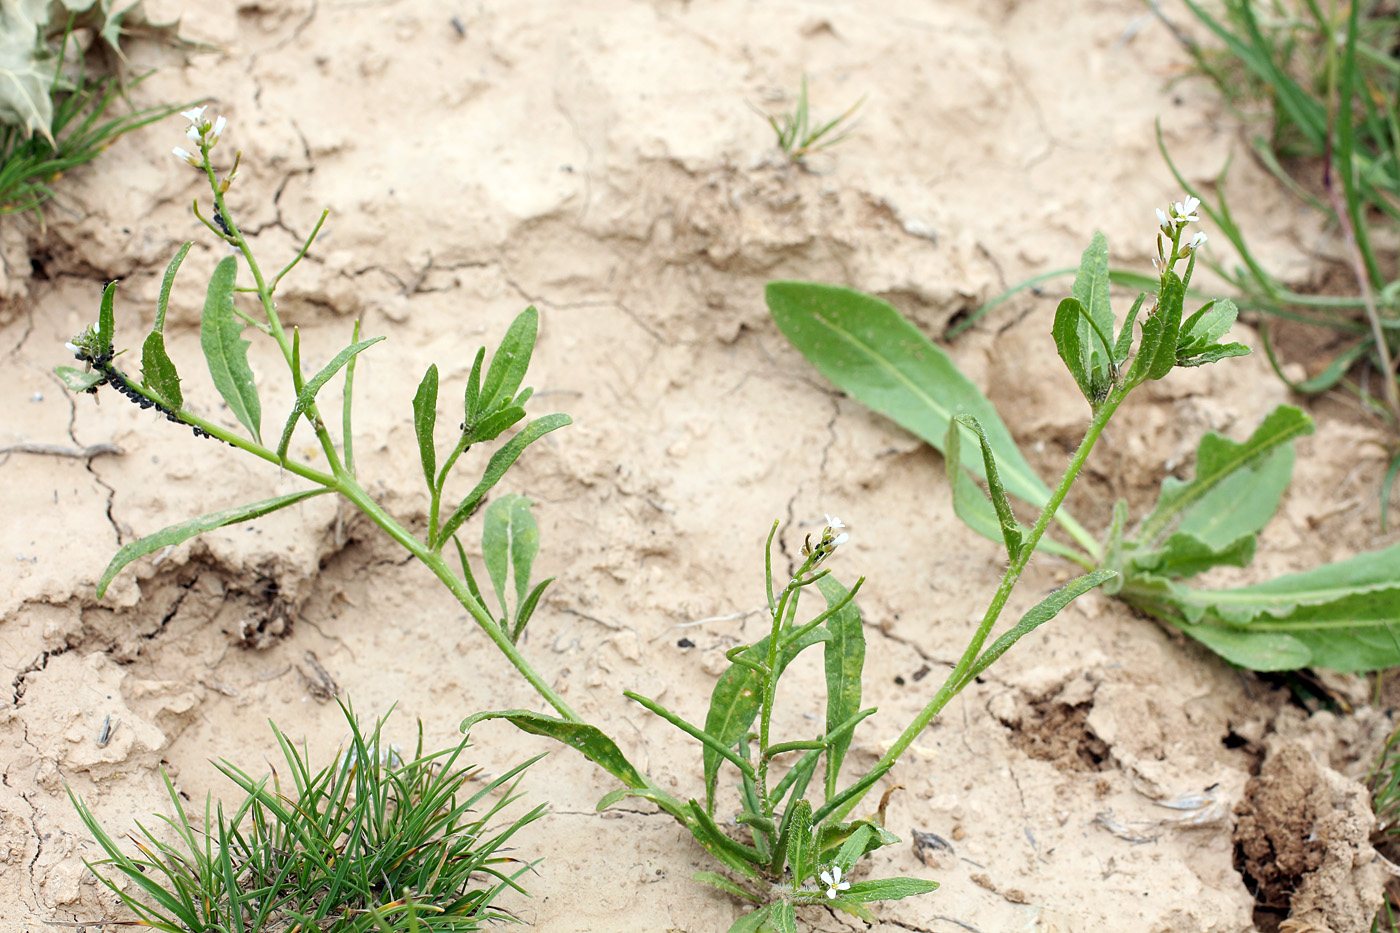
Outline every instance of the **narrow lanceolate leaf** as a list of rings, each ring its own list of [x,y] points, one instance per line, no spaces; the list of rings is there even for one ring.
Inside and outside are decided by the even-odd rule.
[[[826,730],[830,734],[860,711],[862,696],[862,674],[865,655],[865,643],[861,612],[852,600],[828,618],[824,624],[832,637],[824,643],[824,663],[827,693]],[[843,734],[831,740],[827,749],[827,796],[834,794],[840,769],[852,739],[852,731],[848,730]],[[848,597],[848,590],[828,574],[816,582],[829,607],[838,605]]]
[[[75,393],[87,391],[104,379],[104,373],[94,370],[84,371],[68,366],[59,366],[55,368],[55,373],[61,378],[68,389]]]
[[[1071,293],[1088,316],[1081,315],[1077,322],[1078,337],[1092,385],[1106,387],[1109,383],[1112,367],[1111,349],[1107,344],[1112,338],[1114,323],[1109,297],[1108,247],[1105,236],[1096,230],[1089,245],[1084,251]],[[1093,404],[1094,393],[1085,392]]]
[[[434,438],[439,377],[436,365],[432,363],[421,381],[413,400],[414,426],[420,452],[420,458],[426,482],[430,490],[435,489],[436,455]],[[443,537],[450,535],[451,531],[445,531]]]
[[[1141,526],[1139,537],[1144,544],[1156,540],[1180,515],[1183,530],[1188,530],[1210,544],[1220,546],[1245,534],[1259,531],[1273,514],[1291,473],[1292,453],[1274,460],[1274,453],[1314,429],[1311,419],[1295,406],[1282,405],[1269,414],[1246,442],[1237,443],[1213,432],[1206,434],[1197,448],[1195,476],[1189,483],[1170,477],[1164,480],[1156,507]]]
[[[481,388],[478,411],[492,411],[500,402],[515,395],[526,373],[536,340],[538,323],[538,312],[532,305],[517,316],[508,329],[494,355]]]
[[[213,529],[250,520],[330,491],[322,488],[284,495],[231,509],[208,514],[167,528],[132,542],[121,548],[112,559],[97,584],[96,597],[101,599],[113,578],[127,565],[145,555],[169,546],[176,545],[197,535]]]
[[[163,332],[171,292],[176,274],[194,241],[186,241],[177,252],[165,271],[158,297],[157,308],[153,330],[157,332]]]
[[[314,401],[319,390],[342,368],[348,365],[360,352],[387,338],[381,336],[363,341],[358,341],[343,349],[321,370],[305,383],[298,395],[292,411],[286,420],[277,450],[279,459],[284,458],[298,420],[309,408]]]
[[[949,421],[957,414],[973,414],[983,424],[1003,471],[1003,479],[1009,492],[1039,508],[1049,500],[1049,491],[1020,452],[996,410],[977,387],[960,372],[947,355],[885,301],[848,289],[813,283],[782,281],[768,283],[765,297],[774,320],[793,345],[834,384],[877,412],[882,413],[942,452]],[[962,464],[980,478],[984,468],[978,450],[964,450]]]
[[[1132,306],[1114,345],[1115,364],[1120,366],[1127,360],[1133,340],[1135,323],[1147,297],[1145,293],[1139,293]]]
[[[792,869],[793,883],[799,885],[804,884],[810,876],[814,875],[817,855],[814,851],[811,829],[813,817],[811,804],[803,798],[793,805],[787,844],[787,860]]]
[[[474,488],[462,501],[445,524],[438,540],[445,541],[472,514],[484,497],[500,480],[526,447],[546,434],[571,423],[571,418],[567,414],[558,413],[541,417],[532,421],[491,456],[482,478]]]
[[[101,301],[98,321],[97,334],[99,352],[104,352],[113,344],[115,331],[114,316],[114,295],[118,282],[114,280],[108,283],[104,289]]]
[[[169,358],[164,343],[163,334],[157,329],[148,334],[143,344],[142,357],[142,374],[144,384],[154,391],[166,406],[177,411],[183,407],[183,397],[180,385],[181,381],[173,361]]]
[[[778,933],[797,933],[795,905],[787,900],[772,906],[772,917],[773,923]]]
[[[537,524],[531,512],[532,501],[524,496],[510,494],[498,498],[489,505],[484,516],[482,542],[484,560],[501,608],[502,619],[509,620],[513,617],[506,598],[507,576],[513,576],[515,592],[515,618],[519,616],[529,592],[531,569],[539,548],[539,533]]]
[[[891,878],[889,879],[870,880],[854,883],[849,890],[840,893],[837,901],[848,901],[857,903],[899,899],[932,892],[940,886],[937,882],[912,878]]]
[[[232,299],[235,285],[237,267],[236,256],[227,256],[218,264],[209,284],[201,322],[201,346],[207,360],[213,382],[235,416],[249,431],[254,440],[261,444],[260,428],[261,408],[252,373],[247,361],[248,342],[240,337],[244,324],[235,316]]]
[[[482,711],[468,717],[461,723],[460,730],[467,734],[479,722],[496,719],[504,719],[523,731],[554,739],[575,749],[631,788],[648,788],[648,783],[610,738],[596,727],[583,723],[569,721],[527,710]],[[677,816],[685,807],[680,802],[650,787],[654,794],[647,799],[668,801],[662,808]]]
[[[1000,479],[995,459],[985,431],[975,417],[964,415],[955,419],[961,424],[966,426],[976,434],[979,440],[990,497],[1008,553],[1010,561],[1015,562],[1018,558],[1021,549],[1022,533],[1016,521]]]
[[[1075,297],[1062,299],[1057,308],[1052,325],[1052,333],[1058,353],[1086,399],[1094,404],[1091,383],[1091,372],[1088,359],[1088,348],[1081,341],[1080,330],[1085,324],[1083,307]]]
[[[951,488],[954,511],[958,518],[973,531],[991,541],[1005,544],[1006,540],[1000,520],[991,501],[963,467],[961,460],[961,428],[956,420],[950,421],[945,441],[944,459],[946,474]],[[1056,554],[1077,562],[1083,559],[1082,554],[1073,548],[1063,544],[1048,535],[1042,535],[1036,546],[1037,551]],[[1017,529],[1023,540],[1029,529],[1018,524]]]
[[[727,933],[760,933],[771,918],[772,906],[767,906],[743,915],[730,927]]]
[[[1148,322],[1144,324],[1144,334],[1149,324],[1153,325],[1158,337],[1154,350],[1146,366],[1146,378],[1156,380],[1166,376],[1176,363],[1176,352],[1185,296],[1185,287],[1181,280],[1174,272],[1168,271],[1164,278],[1164,284],[1158,296],[1158,307],[1149,314]]]
[[[759,674],[750,668],[735,663],[721,675],[713,689],[704,731],[725,747],[732,748],[746,736],[757,714],[761,702]],[[706,792],[706,806],[713,813],[717,776],[723,757],[707,745],[703,750],[703,764]],[[803,650],[830,637],[830,633],[820,626],[780,653],[779,666],[784,667]],[[769,636],[766,636],[743,653],[742,657],[758,663],[767,658]]]
[[[762,903],[757,895],[726,877],[717,873],[708,871],[700,871],[692,875],[692,880],[709,884],[734,896],[756,903]]]
[[[1055,591],[1026,613],[1016,625],[1001,636],[980,655],[962,682],[969,683],[1000,657],[1024,636],[1053,618],[1075,598],[1117,576],[1113,570],[1100,569],[1081,576]]]

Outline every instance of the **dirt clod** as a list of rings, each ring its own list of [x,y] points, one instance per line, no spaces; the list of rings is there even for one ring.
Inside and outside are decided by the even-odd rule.
[[[1382,873],[1368,839],[1374,820],[1365,788],[1316,761],[1303,744],[1275,738],[1268,743],[1268,754],[1259,774],[1248,782],[1244,800],[1235,808],[1239,818],[1235,831],[1236,865],[1256,897],[1255,923],[1265,933],[1285,929],[1323,929],[1339,933],[1363,933],[1369,929],[1381,900]]]

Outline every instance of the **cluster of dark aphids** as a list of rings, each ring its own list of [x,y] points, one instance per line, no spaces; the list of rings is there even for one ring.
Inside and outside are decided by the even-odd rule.
[[[89,364],[102,375],[102,379],[85,391],[95,394],[102,385],[109,384],[117,391],[144,410],[154,408],[165,416],[166,420],[175,423],[184,424],[175,411],[141,393],[113,363],[115,356],[114,346],[110,343],[102,353],[94,354],[81,348],[75,351],[76,358]],[[196,437],[213,437],[208,432],[197,426],[190,425]]]

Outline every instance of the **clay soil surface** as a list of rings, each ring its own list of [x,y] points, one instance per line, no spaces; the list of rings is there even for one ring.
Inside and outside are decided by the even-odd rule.
[[[865,574],[866,702],[881,709],[855,737],[853,765],[873,762],[935,688],[997,585],[1003,558],[954,519],[939,457],[916,439],[833,390],[776,331],[762,303],[765,281],[794,277],[849,285],[888,298],[932,334],[1022,278],[1075,262],[1094,228],[1107,233],[1115,264],[1149,270],[1154,208],[1181,196],[1154,146],[1154,120],[1192,182],[1208,185],[1242,134],[1163,27],[1132,0],[1094,2],[486,2],[295,0],[181,5],[158,0],[152,15],[184,13],[184,35],[218,47],[186,65],[136,42],[131,54],[162,69],[135,92],[139,103],[207,98],[231,122],[218,154],[245,153],[230,207],[270,269],[280,268],[328,206],[327,230],[280,292],[279,307],[317,367],[349,340],[353,322],[388,339],[363,356],[356,380],[358,472],[387,511],[420,528],[427,515],[409,403],[429,362],[442,369],[444,425],[476,351],[528,304],[541,310],[532,412],[567,411],[576,423],[534,446],[500,489],[532,496],[542,532],[541,572],[558,577],[529,631],[527,653],[580,714],[610,730],[633,761],[682,798],[701,793],[698,746],[620,695],[631,688],[698,718],[729,646],[759,637],[763,538],[777,518],[784,561],[834,512],[853,535],[831,564],[845,581]],[[226,251],[188,213],[201,179],[169,156],[185,125],[176,118],[121,140],[94,165],[62,180],[44,232],[25,217],[3,218],[3,347],[0,657],[8,690],[0,717],[0,932],[120,916],[80,861],[97,854],[63,792],[67,781],[117,835],[169,807],[158,768],[192,801],[231,792],[210,758],[261,771],[276,754],[269,717],[326,764],[346,733],[333,693],[369,717],[397,704],[389,737],[408,743],[420,718],[431,743],[449,744],[471,711],[541,705],[450,597],[374,527],[325,498],[146,558],[96,601],[93,584],[118,546],[183,518],[301,488],[295,478],[105,396],[72,398],[52,374],[67,340],[95,317],[103,281],[118,278],[118,346],[139,347],[165,265],[183,240],[196,240],[176,286],[167,331],[191,407],[232,426],[200,362],[197,322],[207,276]],[[879,854],[873,871],[937,879],[936,894],[877,907],[880,931],[1237,931],[1276,926],[1294,906],[1269,893],[1330,870],[1306,929],[1365,930],[1376,901],[1357,751],[1387,729],[1361,681],[1336,682],[1357,712],[1309,716],[1269,682],[1237,672],[1180,636],[1092,594],[1010,654],[924,734],[893,773],[887,825],[906,841]],[[523,788],[554,811],[518,839],[521,855],[546,857],[510,910],[547,931],[724,931],[740,913],[733,901],[690,880],[708,858],[668,817],[636,802],[593,812],[611,779],[572,753],[494,722],[475,730],[473,756],[491,773],[547,749]],[[1288,392],[1258,355],[1170,376],[1129,405],[1102,442],[1072,510],[1099,531],[1116,496],[1144,509],[1165,474],[1184,475],[1203,430],[1244,437]],[[1261,579],[1384,545],[1373,497],[1384,468],[1382,437],[1342,401],[1317,410],[1318,434],[1299,443],[1295,483],[1250,568],[1218,583]],[[1004,304],[948,348],[962,369],[989,393],[1044,476],[1057,476],[1088,417],[1048,335],[1063,282]],[[1333,242],[1240,152],[1230,188],[1237,218],[1271,266],[1302,282]],[[790,107],[804,69],[819,117],[868,96],[855,135],[802,170],[784,162],[754,110]],[[798,665],[781,701],[799,735],[822,717],[819,662]],[[253,349],[269,425],[286,413],[286,374],[269,343]],[[1016,616],[1072,574],[1067,563],[1040,558],[1012,603]],[[853,930],[864,924],[814,908],[801,916],[809,930]],[[1333,845],[1297,846],[1331,818]],[[314,444],[298,432],[292,450],[315,460]]]

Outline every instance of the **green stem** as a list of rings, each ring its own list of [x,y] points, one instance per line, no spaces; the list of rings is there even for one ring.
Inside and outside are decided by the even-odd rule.
[[[217,210],[229,230],[234,243],[242,254],[256,283],[258,296],[268,321],[268,332],[276,341],[292,374],[295,391],[300,392],[306,381],[293,356],[292,347],[283,328],[272,297],[272,289],[266,281],[250,246],[228,211],[221,185],[215,175],[209,156],[209,145],[201,141],[201,150],[205,174],[210,184]],[[313,399],[306,407],[305,416],[315,432],[332,471],[339,477],[344,477],[346,473],[329,432]]]
[[[1118,407],[1134,386],[1121,384],[1111,392],[1097,413],[1063,476],[1024,542],[1016,560],[1009,566],[977,629],[954,669],[931,700],[872,767],[871,772],[887,771],[949,701],[961,691],[966,674],[972,667],[998,619],[1012,591],[1034,552],[1035,547],[1078,476],[1099,436]],[[844,819],[863,797],[866,791],[862,790],[843,803],[835,812],[836,819]]]
[[[537,673],[481,603],[473,597],[463,581],[454,573],[445,559],[405,529],[376,503],[356,481],[347,476],[339,476],[334,481],[335,488],[420,561],[442,582],[510,662],[542,697],[565,719],[577,723],[584,722],[543,678]]]

